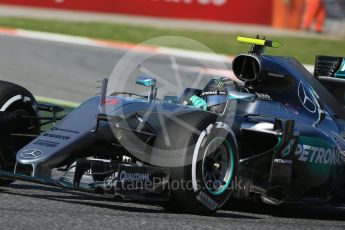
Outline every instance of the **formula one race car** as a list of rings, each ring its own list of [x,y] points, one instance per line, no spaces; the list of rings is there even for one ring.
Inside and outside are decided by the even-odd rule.
[[[222,207],[230,197],[255,200],[259,199],[265,203],[276,205],[284,203],[326,204],[343,204],[345,196],[345,168],[344,164],[345,132],[345,58],[317,56],[314,77],[294,58],[262,55],[265,47],[278,47],[279,43],[267,40],[238,37],[239,41],[253,45],[250,52],[236,57],[233,61],[233,71],[238,80],[234,81],[223,77],[193,81],[179,93],[170,91],[169,87],[159,87],[159,79],[139,75],[133,88],[142,89],[141,93],[124,90],[114,90],[106,95],[108,80],[103,81],[102,94],[86,101],[61,120],[56,114],[62,110],[58,106],[39,104],[29,92],[21,87],[7,82],[0,82],[0,110],[10,113],[20,110],[22,118],[28,120],[21,130],[12,131],[5,135],[1,145],[0,171],[1,185],[5,185],[17,180],[32,182],[87,192],[94,192],[117,197],[127,200],[141,200],[162,203],[167,209],[195,213],[212,212]],[[54,126],[43,132],[42,127],[52,121]],[[42,110],[54,114],[50,116],[37,115]]]

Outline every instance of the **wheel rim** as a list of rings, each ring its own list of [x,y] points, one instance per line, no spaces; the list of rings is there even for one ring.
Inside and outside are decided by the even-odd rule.
[[[233,174],[234,169],[234,165],[233,152],[230,143],[226,139],[220,138],[214,138],[208,145],[205,151],[202,163],[202,172],[203,182],[206,188],[211,194],[216,195],[221,195],[228,187],[231,181]]]

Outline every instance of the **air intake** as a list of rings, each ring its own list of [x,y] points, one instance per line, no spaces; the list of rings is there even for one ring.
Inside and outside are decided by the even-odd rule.
[[[247,81],[253,81],[257,80],[260,76],[261,72],[261,66],[260,62],[257,57],[253,55],[247,54],[249,55],[240,55],[236,57],[233,61],[233,66],[232,66],[235,76],[239,79],[246,82]]]

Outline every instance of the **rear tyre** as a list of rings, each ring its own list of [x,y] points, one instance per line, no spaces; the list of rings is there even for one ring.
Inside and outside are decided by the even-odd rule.
[[[0,112],[14,113],[18,113],[30,116],[37,117],[36,102],[35,98],[29,91],[22,87],[18,85],[8,82],[4,81],[0,81]],[[13,172],[16,160],[16,152],[30,141],[26,138],[15,137],[10,135],[10,133],[3,133],[1,137],[0,148],[0,169]],[[25,133],[32,132],[32,130],[28,130],[30,126],[37,125],[38,121],[36,120],[29,120],[19,126],[16,124],[9,124],[9,129],[14,129],[16,133]],[[8,185],[14,181],[11,180],[0,180],[0,186]]]
[[[194,113],[185,114],[177,118],[184,122],[174,122],[176,118],[169,120],[165,123],[167,132],[165,133],[175,134],[168,145],[166,136],[162,134],[157,136],[155,143],[155,147],[151,155],[151,163],[158,166],[169,167],[171,171],[171,177],[170,186],[171,198],[169,203],[164,206],[167,210],[177,212],[200,213],[211,213],[222,207],[226,202],[232,193],[235,179],[237,175],[238,161],[237,145],[234,136],[230,127],[224,123],[216,121],[217,116],[206,112],[198,111]],[[191,130],[190,127],[195,127],[195,130]],[[167,155],[162,157],[162,152]],[[182,124],[188,124],[188,126]]]

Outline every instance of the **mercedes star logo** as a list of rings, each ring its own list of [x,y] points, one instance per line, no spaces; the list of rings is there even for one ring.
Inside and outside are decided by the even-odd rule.
[[[315,113],[317,109],[316,103],[315,102],[314,97],[311,91],[307,88],[303,82],[300,82],[298,88],[298,96],[300,101],[306,110],[307,110],[312,113]]]
[[[21,158],[26,159],[36,159],[42,156],[42,151],[35,149],[27,149],[29,150],[24,150],[24,151],[20,153]]]

